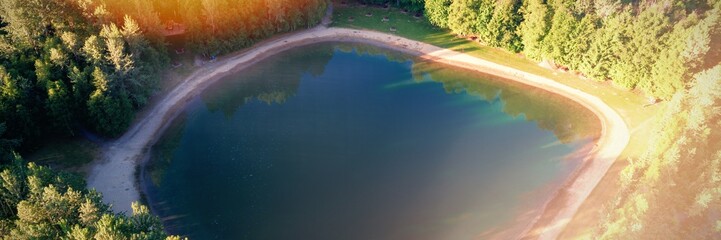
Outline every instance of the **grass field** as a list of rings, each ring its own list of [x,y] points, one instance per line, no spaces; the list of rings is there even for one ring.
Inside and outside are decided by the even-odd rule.
[[[84,173],[84,166],[94,160],[98,153],[99,148],[96,144],[82,138],[75,138],[71,139],[59,139],[43,145],[43,147],[38,150],[33,152],[25,157],[25,160],[35,162],[42,165],[47,165],[57,169],[62,169],[68,171],[80,173]]]

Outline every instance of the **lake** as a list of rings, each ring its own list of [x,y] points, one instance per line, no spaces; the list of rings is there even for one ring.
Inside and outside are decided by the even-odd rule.
[[[491,76],[424,61],[389,50],[361,44],[324,43],[286,51],[218,80],[187,104],[153,147],[151,155],[141,174],[141,183],[152,210],[161,216],[168,232],[198,239],[384,239],[446,240],[486,238],[522,229],[563,181],[580,165],[580,161],[599,134],[600,122],[592,113],[579,105],[545,91]]]

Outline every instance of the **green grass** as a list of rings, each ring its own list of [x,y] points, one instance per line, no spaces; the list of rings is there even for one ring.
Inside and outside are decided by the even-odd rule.
[[[73,172],[84,172],[83,167],[94,160],[98,154],[98,146],[95,144],[87,140],[78,138],[79,139],[59,139],[46,144],[41,148],[25,157],[26,160],[53,167]]]

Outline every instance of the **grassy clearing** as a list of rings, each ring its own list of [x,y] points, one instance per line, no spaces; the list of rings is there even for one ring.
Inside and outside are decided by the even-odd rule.
[[[68,171],[80,173],[84,173],[84,166],[95,159],[99,152],[99,146],[96,144],[81,138],[75,139],[59,139],[46,144],[40,149],[29,154],[25,159],[43,165],[47,165],[57,169],[62,169]]]

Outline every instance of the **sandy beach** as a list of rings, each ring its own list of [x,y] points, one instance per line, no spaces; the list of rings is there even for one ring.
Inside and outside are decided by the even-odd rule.
[[[602,130],[596,146],[585,159],[583,165],[558,191],[555,197],[563,197],[562,207],[553,211],[546,211],[535,219],[518,238],[553,239],[557,237],[626,146],[629,140],[629,129],[619,114],[597,97],[579,90],[546,78],[484,60],[465,54],[393,35],[378,32],[318,26],[314,28],[288,34],[257,44],[253,47],[204,66],[186,78],[171,91],[163,96],[146,110],[123,136],[107,145],[103,150],[101,158],[92,163],[87,179],[89,188],[93,188],[102,193],[104,202],[112,204],[115,212],[130,212],[131,202],[140,200],[140,192],[135,175],[136,168],[164,128],[189,99],[195,96],[209,84],[227,74],[251,65],[267,57],[292,48],[320,42],[361,42],[390,48],[415,55],[421,58],[480,72],[491,74],[532,86],[563,96],[588,108],[600,119]]]

